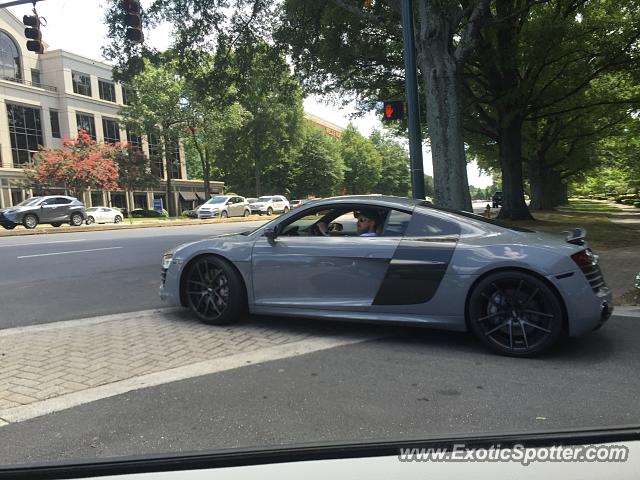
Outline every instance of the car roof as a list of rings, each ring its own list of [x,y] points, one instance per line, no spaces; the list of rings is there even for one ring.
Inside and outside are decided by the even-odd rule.
[[[404,197],[381,195],[349,195],[345,196],[340,196],[332,197],[316,200],[311,200],[305,203],[310,204],[308,205],[328,202],[337,203],[369,203],[375,205],[390,207],[397,207],[412,208],[419,204],[426,201]]]

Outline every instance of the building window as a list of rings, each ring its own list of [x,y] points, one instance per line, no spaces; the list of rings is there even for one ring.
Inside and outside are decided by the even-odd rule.
[[[84,130],[93,140],[97,140],[96,134],[95,123],[93,115],[78,112],[76,113],[77,129],[79,131]]]
[[[179,147],[179,143],[175,142],[171,147],[170,151],[168,153],[171,157],[171,179],[182,179],[181,168],[181,161]]]
[[[110,81],[99,79],[98,83],[99,89],[99,95],[101,99],[112,102],[116,102],[115,87],[114,83]]]
[[[120,142],[120,136],[119,125],[117,121],[104,118],[102,120],[104,140],[105,144],[106,143],[114,144]]]
[[[133,98],[133,91],[129,88],[124,86],[124,85],[120,88],[122,88],[122,94],[123,104],[126,105],[130,105],[131,102]]]
[[[21,189],[17,189],[13,188],[11,190],[11,204],[15,206],[16,205],[20,203],[24,200],[23,193]]]
[[[38,147],[44,143],[42,130],[40,109],[33,108],[10,104],[7,104],[7,108],[13,160],[14,166],[23,165],[32,161],[32,155],[38,152]]]
[[[91,80],[89,75],[82,73],[76,72],[72,72],[73,92],[79,94],[87,96],[92,96],[91,85]]]
[[[33,86],[40,87],[41,85],[41,75],[39,70],[37,69],[31,69],[31,81]]]
[[[134,201],[134,208],[138,209],[139,208],[143,209],[147,209],[147,198],[146,194],[135,194],[133,195]]]
[[[102,192],[91,192],[91,205],[92,207],[99,206],[103,206],[104,203],[103,196]]]
[[[59,122],[59,116],[58,111],[52,110],[50,110],[50,119],[52,135],[55,138],[61,138],[61,134]]]
[[[20,54],[16,44],[9,35],[1,31],[0,32],[0,79],[20,80],[22,78],[20,62]]]
[[[134,149],[138,151],[142,151],[142,138],[134,133],[130,132],[129,128],[126,131],[127,139],[127,143],[130,149]]]
[[[148,133],[149,152],[150,162],[152,171],[160,178],[164,178],[164,168],[162,154],[162,147],[160,143],[160,136],[156,133]]]

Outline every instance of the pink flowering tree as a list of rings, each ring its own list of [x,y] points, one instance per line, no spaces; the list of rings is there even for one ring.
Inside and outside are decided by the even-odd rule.
[[[52,149],[42,148],[34,157],[34,163],[27,168],[26,174],[33,188],[41,191],[54,186],[62,187],[71,192],[76,196],[80,196],[87,188],[95,188],[109,191],[118,189],[119,171],[117,163],[113,159],[117,153],[118,146],[97,143],[84,131],[80,131],[76,139],[64,139],[63,149]]]

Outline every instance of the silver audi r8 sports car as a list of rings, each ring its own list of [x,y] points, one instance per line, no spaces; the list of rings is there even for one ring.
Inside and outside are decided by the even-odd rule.
[[[183,245],[163,255],[160,297],[169,304],[187,306],[199,319],[212,324],[226,324],[239,318],[245,310],[257,314],[409,324],[472,332],[481,342],[498,353],[515,356],[533,356],[548,349],[564,336],[578,336],[598,328],[612,315],[612,297],[598,265],[598,257],[586,246],[584,229],[556,235],[509,227],[475,214],[436,208],[427,202],[396,197],[374,196],[348,196],[312,201],[248,233],[221,236]]]

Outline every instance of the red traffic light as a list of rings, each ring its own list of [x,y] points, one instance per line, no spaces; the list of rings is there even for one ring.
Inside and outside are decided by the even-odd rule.
[[[403,101],[385,101],[383,110],[384,120],[396,120],[403,119],[405,115],[405,107]]]

